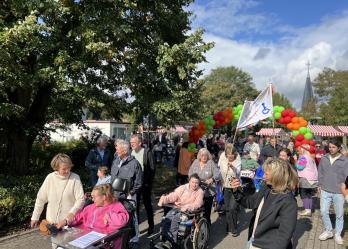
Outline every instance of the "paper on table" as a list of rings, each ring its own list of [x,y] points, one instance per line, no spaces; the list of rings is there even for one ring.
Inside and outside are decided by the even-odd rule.
[[[92,231],[88,233],[68,243],[71,245],[80,248],[86,248],[99,240],[100,240],[105,237],[106,237],[106,234],[99,233],[94,231]]]

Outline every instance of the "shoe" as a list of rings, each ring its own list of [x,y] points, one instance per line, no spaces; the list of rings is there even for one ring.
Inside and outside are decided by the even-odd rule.
[[[172,248],[172,244],[168,241],[166,241],[162,244],[163,248],[167,249],[171,249]]]
[[[333,238],[333,235],[332,231],[327,231],[323,232],[319,237],[319,240],[324,241],[328,239]]]
[[[299,215],[302,216],[311,216],[312,214],[310,209],[306,209],[301,212],[299,212]]]
[[[154,248],[159,249],[165,249],[163,246],[163,242],[161,242],[157,243],[154,247]]]
[[[343,240],[341,236],[336,234],[334,238],[335,242],[339,245],[343,245]]]
[[[147,231],[147,235],[149,236],[153,234],[154,232],[154,228],[150,227],[149,227]]]
[[[233,238],[234,237],[238,237],[238,234],[239,233],[235,232],[231,234]]]

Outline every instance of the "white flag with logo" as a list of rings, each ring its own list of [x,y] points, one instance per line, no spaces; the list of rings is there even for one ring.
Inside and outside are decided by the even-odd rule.
[[[237,125],[237,129],[240,129],[252,124],[256,124],[258,121],[263,120],[267,118],[272,116],[273,112],[272,88],[272,87],[271,83],[266,89],[261,92],[257,98],[253,101],[247,101],[244,103],[243,110],[241,114]]]

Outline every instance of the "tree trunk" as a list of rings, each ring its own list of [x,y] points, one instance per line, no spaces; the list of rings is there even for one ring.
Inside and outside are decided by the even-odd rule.
[[[13,175],[19,176],[27,174],[28,169],[29,159],[29,155],[32,147],[33,139],[27,136],[22,129],[12,129],[5,134],[4,133],[0,134],[0,146],[1,144],[0,153],[0,173],[8,174]]]

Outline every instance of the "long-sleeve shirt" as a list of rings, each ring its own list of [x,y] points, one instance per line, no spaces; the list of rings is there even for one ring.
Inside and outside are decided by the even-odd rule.
[[[302,170],[298,170],[298,176],[304,178],[305,178],[309,181],[318,181],[318,173],[316,165],[314,159],[307,155],[301,155],[297,163],[301,165],[302,163],[304,167],[304,169]]]
[[[167,195],[160,198],[160,203],[165,204],[173,203],[179,208],[185,208],[186,210],[193,211],[199,208],[203,205],[203,199],[204,193],[202,189],[200,188],[194,191],[189,188],[189,183],[186,184],[179,187],[175,189],[175,191]]]
[[[201,168],[201,167],[199,162],[197,158],[192,164],[189,171],[189,176],[190,176],[195,173],[199,176],[201,181],[203,181],[213,178],[214,181],[218,181],[221,180],[221,175],[219,170],[215,164],[212,160],[208,160],[205,165]]]
[[[238,177],[240,176],[241,164],[241,160],[239,154],[237,157],[233,162],[229,162],[224,153],[222,153],[219,160],[219,164],[218,164],[221,174],[224,188],[231,188],[231,186],[230,184],[233,177]],[[229,167],[229,163],[232,164],[233,167]]]
[[[329,160],[330,154],[325,154],[320,161],[318,169],[318,184],[321,189],[328,192],[333,193],[341,193],[340,186],[341,188],[341,183],[344,183],[346,178],[348,175],[348,159],[342,155],[338,158],[331,164],[330,159]]]
[[[84,202],[84,194],[82,184],[78,175],[72,172],[69,177],[64,177],[59,175],[54,171],[47,176],[39,190],[31,220],[39,220],[41,214],[44,208],[44,206],[47,202],[46,219],[51,223],[57,223],[60,221],[65,219],[69,213],[76,214],[82,206]]]

